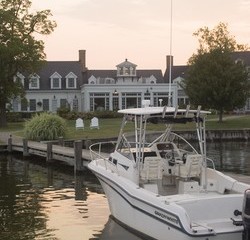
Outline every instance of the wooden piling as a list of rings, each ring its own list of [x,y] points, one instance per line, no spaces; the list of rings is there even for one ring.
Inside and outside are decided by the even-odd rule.
[[[63,137],[59,137],[58,142],[60,146],[64,146],[64,138]]]
[[[87,139],[86,141],[85,139],[84,146],[85,144],[85,149],[87,149],[88,150],[91,144],[91,140]]]
[[[81,171],[83,170],[82,157],[82,141],[80,140],[74,142],[74,157],[75,163],[74,168],[75,174],[77,171]]]
[[[82,174],[75,174],[75,200],[84,200],[85,194],[84,190],[83,192],[84,180],[84,175]]]
[[[245,128],[243,131],[243,137],[247,142],[248,140],[248,132]]]
[[[25,157],[29,156],[28,144],[28,140],[27,139],[23,139],[23,156]]]
[[[48,163],[52,161],[53,157],[53,146],[52,142],[48,142],[47,145],[47,151],[46,158],[46,162],[48,162]]]
[[[8,152],[12,152],[12,135],[10,135],[10,137],[8,139],[8,144],[7,148]]]

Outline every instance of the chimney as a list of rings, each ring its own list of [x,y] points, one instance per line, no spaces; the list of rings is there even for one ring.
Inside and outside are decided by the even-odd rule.
[[[79,61],[81,64],[82,70],[83,72],[87,71],[86,62],[86,50],[79,50]]]
[[[167,55],[166,60],[166,67],[169,72],[169,69],[173,67],[173,56]]]

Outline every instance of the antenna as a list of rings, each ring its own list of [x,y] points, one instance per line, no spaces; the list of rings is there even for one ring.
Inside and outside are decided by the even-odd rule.
[[[173,105],[171,103],[172,98],[171,100],[171,92],[172,88],[171,84],[172,80],[172,17],[173,19],[172,13],[173,7],[172,0],[171,0],[171,4],[170,9],[171,9],[170,16],[170,47],[169,45],[170,49],[170,53],[169,68],[169,89],[168,102],[168,106],[169,106]]]

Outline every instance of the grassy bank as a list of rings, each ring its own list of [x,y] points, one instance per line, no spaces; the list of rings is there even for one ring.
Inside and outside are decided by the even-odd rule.
[[[66,137],[68,139],[84,139],[89,138],[87,139],[104,138],[115,137],[118,135],[121,123],[121,118],[114,118],[110,119],[100,119],[99,121],[100,129],[90,129],[90,120],[84,120],[85,130],[75,130],[75,121],[67,121],[67,129],[68,129]],[[223,123],[218,123],[218,118],[215,116],[210,116],[207,120],[207,129],[210,130],[239,129],[250,128],[250,115],[242,115],[238,116],[232,115],[234,116],[225,116]],[[19,136],[23,136],[24,123],[9,123],[6,129],[0,128],[0,132],[10,132]],[[187,124],[180,124],[174,128],[180,130],[188,130],[194,129],[194,123],[189,123]],[[148,127],[149,130],[162,130],[162,124],[149,124]],[[132,123],[128,125],[128,131],[130,131],[134,128]]]

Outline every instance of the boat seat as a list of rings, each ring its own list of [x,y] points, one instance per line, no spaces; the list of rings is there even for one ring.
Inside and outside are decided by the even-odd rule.
[[[158,157],[145,157],[142,170],[141,173],[141,179],[143,180],[150,181],[160,179],[162,179],[162,173],[163,169],[162,160]]]
[[[157,155],[155,151],[151,151],[149,152],[144,152],[143,157],[143,163],[145,158],[146,157],[157,157]],[[133,156],[135,161],[136,161],[136,152],[133,152]]]
[[[201,172],[202,156],[203,155],[197,154],[191,154],[187,155],[185,163],[181,161],[176,163],[175,166],[175,175],[180,177],[183,178],[188,179],[194,177],[199,177]]]

